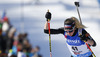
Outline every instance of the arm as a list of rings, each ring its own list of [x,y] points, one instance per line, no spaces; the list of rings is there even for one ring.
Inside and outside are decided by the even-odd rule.
[[[92,46],[96,46],[96,42],[94,40],[89,34],[88,32],[87,35],[86,33],[88,40],[87,38],[87,43]]]
[[[46,18],[46,22],[44,28],[44,33],[48,33],[47,34],[49,33],[48,28],[48,19],[50,22],[51,18],[51,13],[48,11],[45,16]],[[50,34],[60,34],[60,33],[64,34],[64,29],[50,29]]]
[[[64,34],[64,28],[61,28],[57,29],[50,29],[50,33],[52,34]],[[48,25],[46,21],[44,28],[44,33],[48,33],[47,34],[49,33],[48,30]]]
[[[85,38],[87,43],[92,46],[96,46],[96,42],[94,40],[86,30],[84,30],[83,29],[82,34],[84,34],[84,38]]]
[[[48,25],[47,20],[44,27],[44,30],[48,30]]]

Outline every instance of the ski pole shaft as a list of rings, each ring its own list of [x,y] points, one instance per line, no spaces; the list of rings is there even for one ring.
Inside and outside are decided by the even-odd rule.
[[[81,16],[80,15],[78,7],[80,6],[79,3],[80,2],[75,2],[75,3],[77,10],[80,21],[81,25],[82,23]],[[92,53],[93,56],[96,57],[95,55],[89,46],[86,42],[87,41],[84,41],[89,49]]]
[[[82,23],[82,22],[79,11],[79,10],[77,6],[77,10],[79,17],[81,25]]]
[[[80,6],[79,3],[80,2],[75,2],[75,3],[77,10],[80,21],[81,25],[82,23],[81,16],[80,15],[78,7]]]
[[[87,43],[86,44],[87,46],[92,53],[93,56],[96,57],[95,55]],[[86,42],[85,40],[84,42]]]
[[[48,19],[47,23],[48,21],[48,25],[49,35],[49,41],[50,53],[50,57],[52,57],[51,48],[51,40],[50,29],[50,19]],[[49,10],[48,11],[49,13]]]
[[[48,19],[48,23],[49,35],[49,41],[50,53],[50,57],[52,57],[51,48],[51,40],[50,29],[50,21]]]

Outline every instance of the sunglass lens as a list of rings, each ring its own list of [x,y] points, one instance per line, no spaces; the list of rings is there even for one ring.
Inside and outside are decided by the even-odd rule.
[[[74,31],[72,30],[71,31],[67,31],[65,32],[70,33]]]

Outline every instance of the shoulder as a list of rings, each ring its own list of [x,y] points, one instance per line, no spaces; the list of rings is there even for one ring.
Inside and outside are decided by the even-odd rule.
[[[82,29],[82,34],[84,34],[89,33],[84,29]]]
[[[83,28],[78,28],[78,33],[81,34],[87,34],[88,32]]]

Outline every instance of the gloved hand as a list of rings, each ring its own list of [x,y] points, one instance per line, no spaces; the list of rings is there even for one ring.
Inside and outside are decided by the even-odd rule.
[[[45,16],[46,20],[46,21],[51,20],[51,13],[49,12],[47,12]]]
[[[78,36],[80,37],[80,40],[85,41],[89,40],[88,39],[84,33],[83,35]]]
[[[80,7],[79,2],[74,2],[76,6],[78,6],[79,8],[79,5]]]

